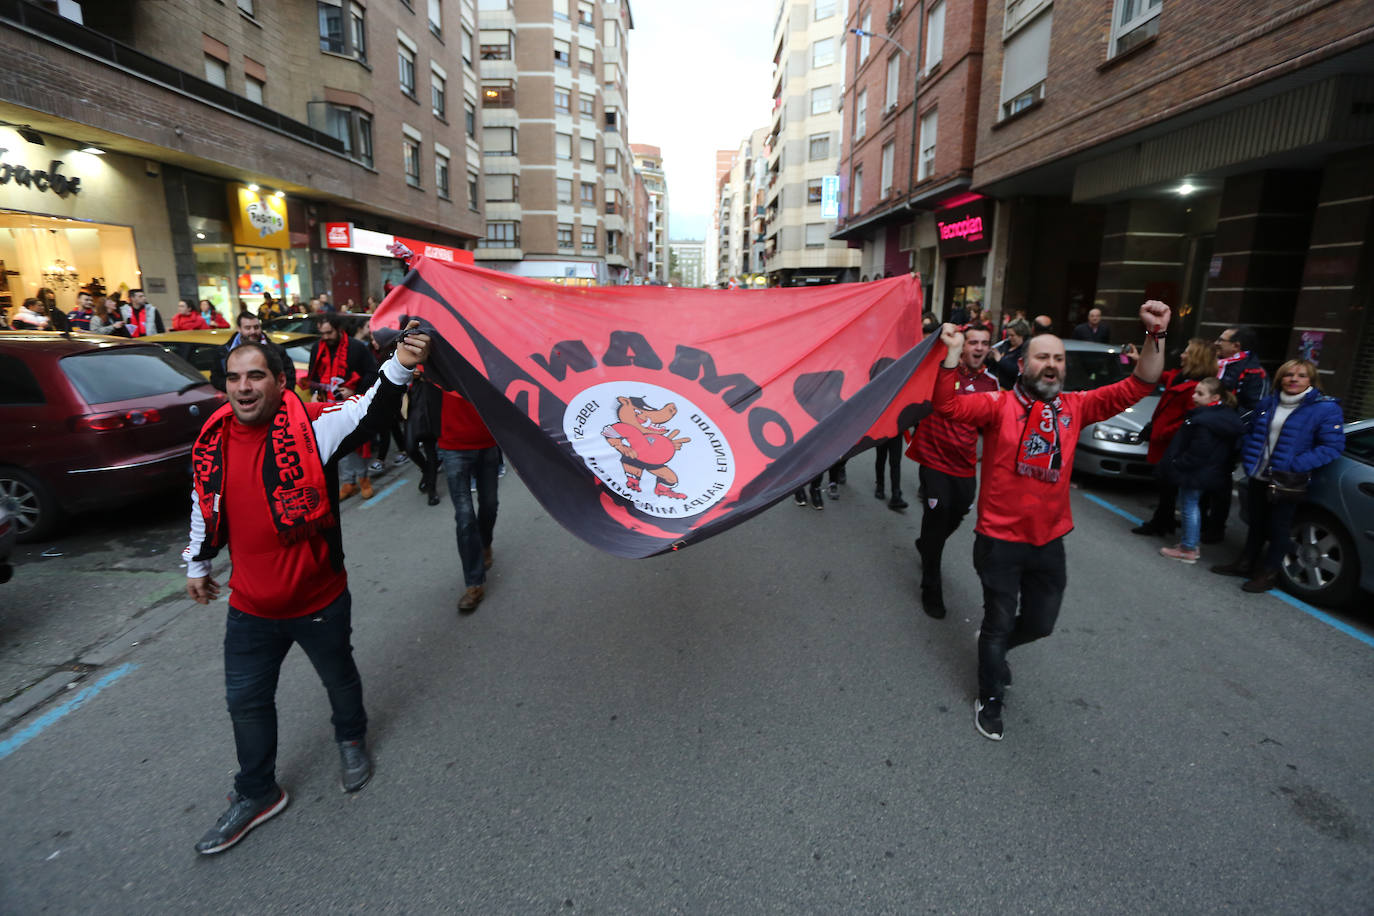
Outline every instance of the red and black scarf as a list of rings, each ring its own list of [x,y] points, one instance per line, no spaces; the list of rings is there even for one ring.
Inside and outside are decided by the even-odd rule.
[[[324,468],[309,416],[302,401],[294,392],[284,392],[281,404],[272,419],[261,472],[273,524],[283,546],[293,544],[335,524]],[[195,495],[206,526],[206,547],[196,559],[212,557],[225,542],[226,531],[222,509],[225,467],[226,425],[233,420],[231,404],[218,409],[202,430],[192,450]]]
[[[337,393],[339,388],[348,388],[355,391],[360,377],[357,373],[350,374],[348,370],[348,357],[351,339],[340,333],[335,349],[331,352],[329,342],[321,340],[315,368],[314,381],[319,382],[331,401],[340,400]]]
[[[148,331],[147,324],[147,318],[148,310],[146,305],[142,307],[132,307],[131,312],[134,327],[131,330],[133,337],[140,337],[147,336]]]
[[[1048,482],[1058,482],[1062,469],[1062,454],[1060,438],[1060,426],[1067,427],[1071,421],[1061,397],[1056,397],[1048,403],[1031,397],[1018,380],[1013,389],[1013,393],[1021,407],[1028,411],[1018,447],[1016,471],[1018,475],[1033,477]]]

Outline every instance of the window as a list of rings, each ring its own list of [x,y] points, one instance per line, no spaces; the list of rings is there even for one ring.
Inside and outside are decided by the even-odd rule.
[[[826,245],[828,234],[826,230],[826,224],[822,223],[808,223],[805,227],[805,248],[822,248]]]
[[[619,65],[612,63],[606,63],[603,68],[604,81],[604,85],[608,90],[619,86],[621,77]]]
[[[621,195],[619,191],[607,190],[604,209],[605,214],[617,214],[620,210],[620,199]]]
[[[483,154],[493,156],[514,156],[518,154],[517,143],[517,129],[513,127],[485,127],[483,131]]]
[[[617,47],[619,44],[619,24],[615,19],[603,19],[603,43],[605,47]]]
[[[810,114],[815,115],[827,113],[832,110],[832,86],[821,86],[811,90]]]
[[[596,252],[597,248],[596,231],[595,227],[584,227],[581,231],[581,247],[583,251],[590,252]]]
[[[604,171],[608,174],[613,174],[618,173],[619,167],[619,161],[618,150],[614,148],[605,148],[605,164]]]
[[[205,79],[212,84],[221,88],[227,88],[227,64],[221,60],[206,53],[204,57],[204,65]]]
[[[934,172],[936,141],[937,143],[938,110],[933,110],[921,118],[920,125],[920,159],[918,169],[918,180],[923,180],[930,177]]]
[[[812,46],[812,57],[811,64],[812,68],[828,66],[834,63],[835,57],[835,38],[826,38],[815,42]]]
[[[867,92],[866,89],[859,92],[856,98],[854,117],[854,128],[853,135],[856,140],[862,138],[866,133],[866,124]]]
[[[618,131],[618,112],[613,109],[607,109],[604,113],[604,123],[606,131]]]
[[[835,14],[837,4],[837,0],[815,0],[813,17],[815,21],[821,21]]]
[[[592,182],[580,182],[580,204],[584,206],[595,206],[596,202],[596,184]]]
[[[883,145],[881,152],[880,198],[885,200],[892,193],[895,151],[894,142],[890,141]]]
[[[568,0],[553,0],[553,12],[556,19],[569,20],[569,4]],[[509,0],[505,0],[508,4]]]
[[[432,114],[442,120],[446,118],[446,80],[443,74],[436,69],[431,70],[431,94]]]
[[[578,5],[578,20],[579,26],[591,28],[594,27],[594,7],[592,3],[587,0],[579,0]]]
[[[809,150],[808,159],[811,161],[823,160],[829,158],[829,149],[830,135],[827,133],[823,134],[812,135],[809,139]]]
[[[496,248],[511,249],[519,247],[520,225],[518,221],[487,221],[486,236],[478,240],[478,248]]]
[[[407,184],[415,188],[420,188],[420,141],[407,133],[403,138],[403,156],[404,170]]]
[[[1002,108],[1001,117],[1006,118],[1030,107],[1043,98],[1049,51],[1053,13],[1051,8],[1014,34],[1004,45],[1001,100]]]
[[[870,53],[871,37],[870,39],[871,27],[871,12],[865,12],[860,25],[860,30],[864,33],[859,38],[859,61],[861,64],[868,59]]]
[[[560,249],[566,249],[570,250],[574,247],[573,240],[573,225],[566,223],[559,223],[557,226],[557,247]]]
[[[436,188],[439,196],[446,199],[450,198],[450,159],[446,151],[441,154],[436,144],[435,166],[436,170]]]
[[[468,137],[476,139],[476,131],[475,127],[476,121],[475,107],[472,101],[464,99],[464,112],[465,132]]]
[[[264,104],[264,97],[265,83],[255,77],[245,75],[245,97],[258,104]]]
[[[567,90],[555,88],[554,95],[555,111],[562,113],[570,113],[570,92]]]
[[[344,13],[339,3],[326,0],[317,0],[320,46],[320,50],[341,54],[346,53],[347,47],[344,23]]]
[[[468,181],[468,202],[469,208],[475,211],[478,210],[478,195],[479,179],[476,172],[470,170],[467,175]]]
[[[596,147],[594,138],[586,137],[580,138],[580,157],[582,161],[596,163]]]
[[[485,199],[489,202],[515,202],[518,198],[518,180],[516,176],[508,174],[502,175],[492,175],[488,174],[485,178]]]
[[[807,199],[807,204],[818,204],[822,202],[823,196],[823,179],[812,179],[807,181],[806,189]]]
[[[582,117],[595,118],[595,97],[589,94],[581,93],[579,97],[579,112]]]
[[[254,16],[254,0],[237,0],[238,9],[249,16]]]
[[[579,72],[595,76],[595,53],[594,48],[587,46],[579,46]]]
[[[402,92],[413,99],[416,97],[415,50],[402,42],[398,47],[398,62],[399,82]]]
[[[372,119],[370,115],[355,110],[355,115],[357,142],[357,159],[367,166],[372,167],[374,161]]]
[[[364,7],[353,1],[350,5],[350,33],[351,51],[358,60],[366,62],[366,42],[365,17]]]
[[[428,24],[431,32],[436,35],[442,35],[442,21],[441,0],[428,0]]]
[[[513,108],[515,104],[515,95],[513,86],[510,80],[484,81],[482,89],[482,108]]]
[[[563,133],[556,133],[555,137],[556,141],[556,158],[561,159],[568,160],[572,159],[571,135]]]
[[[559,39],[554,39],[554,66],[569,67],[571,58],[570,43],[567,41]]]
[[[893,54],[888,60],[886,76],[884,111],[890,111],[897,108],[900,83],[900,54]]]
[[[473,34],[468,29],[464,28],[460,39],[462,59],[465,64],[470,67],[473,65]]]
[[[319,102],[308,105],[310,126],[339,140],[343,147],[344,155],[369,167],[373,166],[372,124],[371,117],[358,109],[327,103]]]
[[[511,60],[513,52],[512,45],[512,33],[505,30],[481,30],[479,34],[480,42],[480,54],[481,60]]]
[[[859,213],[862,209],[862,168],[853,169],[851,185],[851,213]]]
[[[572,180],[559,178],[556,181],[557,203],[570,205],[573,203],[572,196]]]
[[[613,230],[607,230],[606,234],[607,252],[608,255],[615,255],[619,254],[619,233]]]
[[[927,19],[927,41],[925,51],[924,68],[926,72],[933,70],[942,60],[944,36],[945,5],[943,0],[931,7]]]
[[[1116,9],[1114,13],[1110,55],[1115,56],[1128,50],[1155,36],[1158,32],[1159,16],[1162,6],[1162,0],[1116,0]]]

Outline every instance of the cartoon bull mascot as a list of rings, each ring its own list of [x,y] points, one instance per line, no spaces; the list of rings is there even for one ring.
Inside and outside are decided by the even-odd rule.
[[[677,438],[678,429],[667,431],[666,424],[675,416],[677,409],[671,402],[660,408],[649,407],[642,397],[618,397],[618,422],[603,428],[602,433],[609,445],[620,453],[622,466],[627,476],[626,486],[639,493],[641,476],[646,470],[656,478],[655,495],[684,500],[685,495],[673,489],[679,482],[678,475],[666,466],[690,438]]]

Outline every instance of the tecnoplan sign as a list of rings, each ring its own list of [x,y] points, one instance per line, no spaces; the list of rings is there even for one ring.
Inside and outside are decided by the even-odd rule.
[[[991,223],[985,198],[975,197],[964,201],[956,206],[937,211],[935,215],[939,250],[942,257],[952,257],[985,252],[991,248]]]

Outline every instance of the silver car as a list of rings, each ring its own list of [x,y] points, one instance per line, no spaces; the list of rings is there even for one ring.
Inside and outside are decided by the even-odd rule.
[[[1148,442],[1142,435],[1159,401],[1158,393],[1154,393],[1109,419],[1085,426],[1080,432],[1074,462],[1074,471],[1097,476],[1147,481],[1154,479],[1154,466],[1147,462]],[[1123,347],[1069,339],[1064,341],[1066,352],[1066,372],[1064,390],[1074,391],[1094,389],[1121,380],[1133,371],[1134,364],[1124,358]]]

